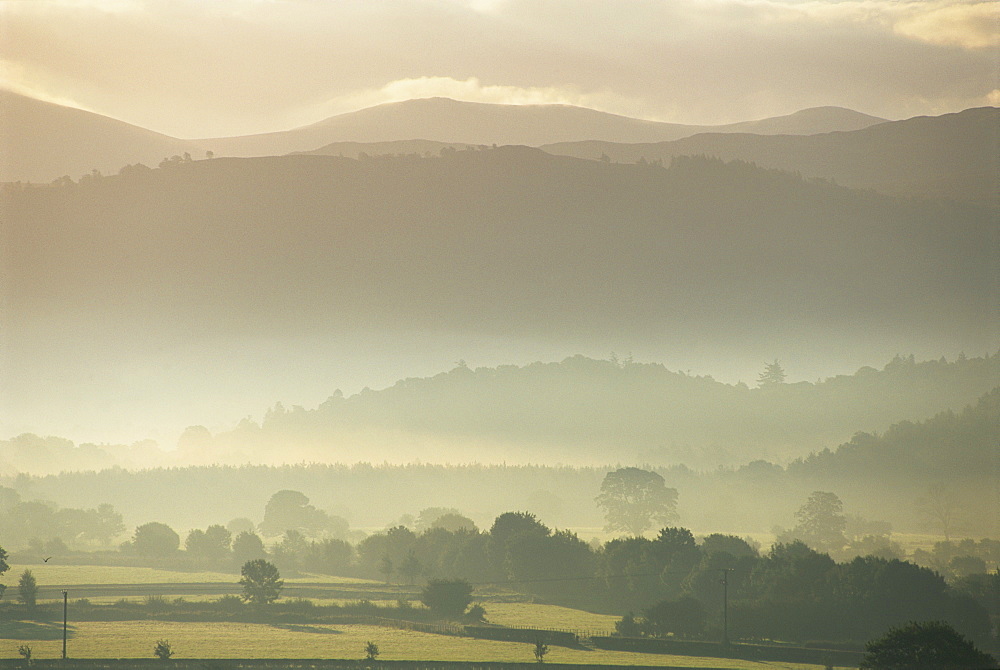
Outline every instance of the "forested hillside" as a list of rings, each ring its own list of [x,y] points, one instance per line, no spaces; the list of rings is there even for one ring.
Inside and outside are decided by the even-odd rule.
[[[925,197],[940,197],[997,203],[996,177],[999,169],[1000,139],[996,131],[1000,118],[1000,108],[987,107],[934,117],[921,117],[885,123],[847,132],[827,132],[805,136],[783,135],[703,133],[673,141],[629,144],[591,141],[548,145],[541,148],[551,153],[595,159],[601,157],[622,162],[669,160],[674,156],[705,155],[727,160],[751,161],[761,166],[797,172],[806,177],[829,179],[853,188],[870,188],[889,194]]]
[[[343,458],[356,440],[369,445],[368,435],[394,436],[404,445],[377,452],[397,460],[421,458],[420,442],[446,444],[452,461],[530,460],[604,464],[611,452],[618,459],[702,467],[739,464],[758,458],[780,462],[847,441],[857,431],[879,432],[898,421],[926,418],[945,408],[962,409],[1000,381],[1000,357],[986,356],[946,362],[897,357],[880,370],[870,368],[812,383],[765,383],[756,389],[668,370],[664,365],[590,359],[578,356],[556,363],[471,369],[463,365],[434,377],[404,380],[383,391],[368,391],[349,397],[336,393],[316,409],[273,407],[259,424],[247,423],[212,440],[192,430],[190,458],[205,460],[252,454],[266,462],[293,446],[308,447],[308,457],[327,461]]]
[[[990,272],[995,249],[995,211],[957,203],[900,200],[823,184],[743,164],[700,159],[677,160],[670,166],[609,164],[550,155],[520,146],[485,150],[445,152],[441,157],[357,160],[321,156],[183,161],[155,170],[132,166],[124,174],[49,187],[8,189],[2,198],[5,307],[10,315],[5,337],[11,414],[36,414],[56,396],[68,410],[99,412],[105,396],[140,404],[127,410],[134,417],[191,399],[192,406],[232,403],[257,384],[272,386],[292,364],[306,371],[330,364],[323,356],[363,360],[373,367],[386,355],[405,350],[414,337],[470,342],[467,357],[537,342],[564,351],[656,350],[661,360],[730,351],[767,351],[761,359],[866,360],[903,351],[982,352],[994,347]],[[174,370],[197,372],[200,382],[172,382]],[[102,370],[100,387],[92,386],[94,365]],[[222,344],[227,356],[205,354]],[[282,398],[272,390],[263,402],[269,404]]]
[[[529,510],[556,527],[598,527],[604,524],[595,501],[604,475],[616,466],[611,449],[601,467],[495,464],[452,465],[413,463],[407,465],[321,464],[178,467],[131,471],[118,468],[41,477],[21,476],[0,477],[0,485],[14,488],[23,500],[49,500],[61,506],[88,509],[107,502],[123,512],[127,525],[156,519],[183,528],[224,522],[244,516],[260,523],[267,499],[279,489],[302,491],[316,506],[348,520],[353,527],[381,527],[428,507],[453,507],[482,524],[506,509]],[[658,472],[677,492],[680,521],[691,528],[764,533],[776,526],[791,527],[794,513],[814,490],[826,490],[841,497],[846,515],[887,522],[897,531],[941,533],[977,537],[996,536],[997,437],[1000,432],[1000,391],[994,389],[960,411],[946,411],[924,421],[897,423],[878,435],[861,433],[838,448],[819,451],[784,467],[761,459],[737,466],[697,470],[684,465],[644,466]],[[921,364],[909,369],[926,377],[933,364]],[[891,394],[892,385],[884,384],[871,395]],[[199,446],[211,449],[210,439]]]

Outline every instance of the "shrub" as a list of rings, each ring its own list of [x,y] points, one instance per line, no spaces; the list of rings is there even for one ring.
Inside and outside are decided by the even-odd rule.
[[[431,580],[422,592],[421,600],[434,614],[444,617],[458,617],[462,615],[471,602],[472,586],[466,580]]]
[[[169,642],[166,640],[158,640],[155,646],[153,654],[157,658],[165,660],[170,658],[174,653]]]

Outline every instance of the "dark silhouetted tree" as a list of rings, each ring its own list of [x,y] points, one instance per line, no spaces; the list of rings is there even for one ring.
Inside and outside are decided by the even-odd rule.
[[[156,658],[163,660],[169,659],[174,653],[168,640],[158,640],[155,646],[153,653]]]
[[[35,607],[37,598],[38,589],[36,580],[32,572],[27,569],[21,574],[18,585],[18,600],[30,608]]]
[[[900,627],[891,629],[884,636],[868,642],[860,668],[876,670],[914,670],[928,668],[947,670],[962,668],[990,669],[998,667],[995,659],[976,648],[974,644],[946,623],[938,621],[926,622],[912,622]]]
[[[786,376],[785,372],[777,359],[771,363],[765,364],[765,368],[758,378],[758,387],[764,387],[773,386],[784,383]]]
[[[704,607],[700,601],[691,597],[684,597],[677,600],[665,600],[658,603],[644,612],[644,631],[653,635],[665,635],[669,633],[684,636],[698,636],[704,631],[705,623]]]
[[[792,532],[794,536],[819,551],[828,552],[840,550],[848,543],[844,533],[846,526],[846,518],[843,512],[843,505],[838,496],[831,492],[815,491],[809,497],[807,501],[796,513],[798,523]]]
[[[242,565],[249,561],[264,558],[266,554],[263,542],[260,537],[251,532],[244,531],[237,535],[232,544],[232,553],[235,564]]]
[[[379,647],[372,641],[368,641],[365,648],[366,660],[376,660],[380,653]]]
[[[150,522],[136,528],[134,536],[130,546],[138,555],[146,557],[166,557],[177,551],[180,545],[180,539],[177,533],[167,525],[159,522]]]
[[[547,654],[549,650],[548,645],[541,639],[537,639],[534,646],[533,653],[537,663],[541,664],[544,663],[544,658]]]
[[[255,604],[268,604],[278,599],[284,582],[280,578],[280,573],[275,565],[263,559],[249,561],[242,566],[240,584],[243,588],[242,596],[245,601]]]
[[[638,536],[655,525],[664,525],[677,519],[676,507],[678,495],[676,489],[666,487],[662,476],[656,473],[632,467],[609,472],[605,477],[601,486],[601,493],[595,499],[599,506],[605,510],[606,531],[623,531]]]
[[[0,577],[9,570],[9,565],[7,562],[8,555],[6,551],[0,546]],[[0,598],[1,600],[6,590],[6,586],[0,582]]]
[[[423,590],[421,600],[432,612],[441,617],[457,618],[461,616],[472,601],[472,586],[466,580],[431,580]]]

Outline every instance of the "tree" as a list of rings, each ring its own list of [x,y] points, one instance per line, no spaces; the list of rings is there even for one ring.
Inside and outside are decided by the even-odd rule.
[[[456,618],[462,615],[472,600],[472,586],[466,580],[431,580],[423,590],[420,600],[435,614],[442,617]]]
[[[925,495],[917,500],[917,510],[924,518],[928,526],[940,531],[946,541],[950,541],[950,537],[959,524],[962,510],[957,496],[954,491],[939,483],[929,487]]]
[[[177,551],[180,545],[180,539],[177,533],[167,525],[159,522],[151,522],[137,527],[130,547],[138,554],[145,557],[161,557],[168,556]]]
[[[911,622],[901,627],[893,628],[880,638],[868,642],[860,668],[883,670],[909,670],[923,668],[952,669],[963,668],[998,668],[996,659],[976,648],[974,644],[946,623],[939,621],[926,622]]]
[[[365,648],[366,660],[375,660],[380,653],[379,647],[372,641],[368,641]]]
[[[263,542],[260,537],[251,532],[245,531],[238,534],[232,544],[232,555],[237,565],[242,565],[249,561],[264,558],[266,554]]]
[[[423,568],[420,562],[416,557],[415,552],[411,550],[401,564],[398,569],[399,574],[406,578],[408,584],[413,584],[416,578],[420,573]]]
[[[843,505],[838,496],[831,492],[815,491],[809,497],[807,501],[796,513],[799,524],[793,529],[794,536],[817,550],[827,552],[840,550],[848,543],[844,533],[846,526],[846,518],[843,513]]]
[[[32,572],[26,569],[21,575],[18,583],[19,601],[29,607],[34,608],[36,604],[38,589],[36,580]]]
[[[278,599],[283,585],[278,569],[274,564],[262,559],[255,559],[247,562],[242,566],[240,584],[243,588],[242,596],[245,601],[255,604],[268,604]]]
[[[533,653],[538,664],[544,663],[544,658],[549,650],[547,643],[546,645],[543,640],[539,638],[535,642]]]
[[[665,635],[669,633],[686,636],[694,636],[699,635],[704,631],[705,623],[704,607],[700,601],[690,596],[686,596],[677,600],[664,600],[645,611],[644,616],[647,632],[654,635]]]
[[[168,640],[158,640],[155,646],[153,654],[157,658],[164,660],[169,659],[174,653]]]
[[[786,378],[786,374],[782,367],[776,358],[772,363],[765,364],[764,371],[758,376],[758,386],[762,388],[775,386],[783,383]]]
[[[9,565],[7,562],[8,553],[0,546],[0,577],[9,570]],[[0,583],[0,598],[2,598],[5,592],[6,588],[5,584]]]
[[[654,525],[664,525],[679,518],[676,511],[678,493],[676,489],[666,487],[662,476],[656,473],[632,467],[609,472],[605,477],[601,486],[601,494],[594,500],[605,510],[606,530],[610,531],[621,530],[639,536]]]
[[[272,495],[265,507],[264,518],[260,525],[261,532],[267,537],[281,535],[288,530],[296,530],[308,536],[312,536],[327,533],[337,536],[347,535],[348,523],[339,517],[333,517],[309,504],[309,498],[300,492],[292,490],[281,490]]]

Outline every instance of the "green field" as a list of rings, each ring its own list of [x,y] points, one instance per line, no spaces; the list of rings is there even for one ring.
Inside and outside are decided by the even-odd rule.
[[[170,642],[177,658],[362,658],[366,641],[373,641],[380,647],[380,660],[533,661],[533,645],[430,634],[364,625],[324,625],[153,622],[130,621],[126,622],[84,622],[75,625],[68,643],[68,655],[73,658],[151,658],[154,644],[163,638]],[[550,662],[598,665],[655,665],[692,668],[707,667],[742,669],[817,669],[822,666],[796,664],[760,663],[739,660],[563,648],[552,646],[546,660]],[[61,626],[20,627],[21,637],[13,638],[15,624],[0,624],[0,658],[17,658],[18,645],[30,643],[35,658],[58,658],[61,654]]]
[[[228,583],[236,584],[239,580],[239,574],[233,573],[204,571],[188,572],[141,567],[88,565],[60,565],[54,562],[30,564],[11,564],[9,575],[18,575],[26,569],[31,570],[40,587],[49,584],[67,585],[82,584],[92,585],[115,584]],[[289,578],[285,578],[285,583],[307,583],[377,585],[382,583],[373,580],[313,574],[302,574]]]
[[[502,661],[531,662],[533,645],[441,635],[358,624],[275,624],[216,622],[134,621],[114,622],[85,621],[72,624],[68,655],[79,658],[150,658],[157,639],[169,639],[178,658],[360,658],[369,639],[379,645],[382,660]],[[71,587],[75,585],[159,585],[168,594],[170,585],[235,584],[237,575],[215,572],[185,572],[133,567],[36,565],[12,565],[13,575],[30,568],[41,586],[56,584]],[[511,594],[504,594],[496,601],[483,597],[488,622],[501,625],[603,633],[613,630],[616,617],[557,606],[526,602],[509,602]],[[648,654],[552,646],[546,660],[555,663],[639,665],[733,668],[820,668],[813,665],[765,663],[720,658]],[[30,643],[35,658],[58,658],[61,654],[61,624],[0,621],[0,658],[17,658],[18,645]],[[382,592],[391,587],[375,581],[308,575],[285,581],[344,585],[348,590]],[[356,599],[315,599],[316,604],[352,604]],[[214,601],[218,595],[183,596],[188,601]],[[123,597],[89,597],[92,603],[114,603]],[[382,605],[395,605],[395,600],[372,600]],[[127,600],[144,602],[143,596],[129,596]],[[395,587],[404,590],[416,593],[415,587]]]

